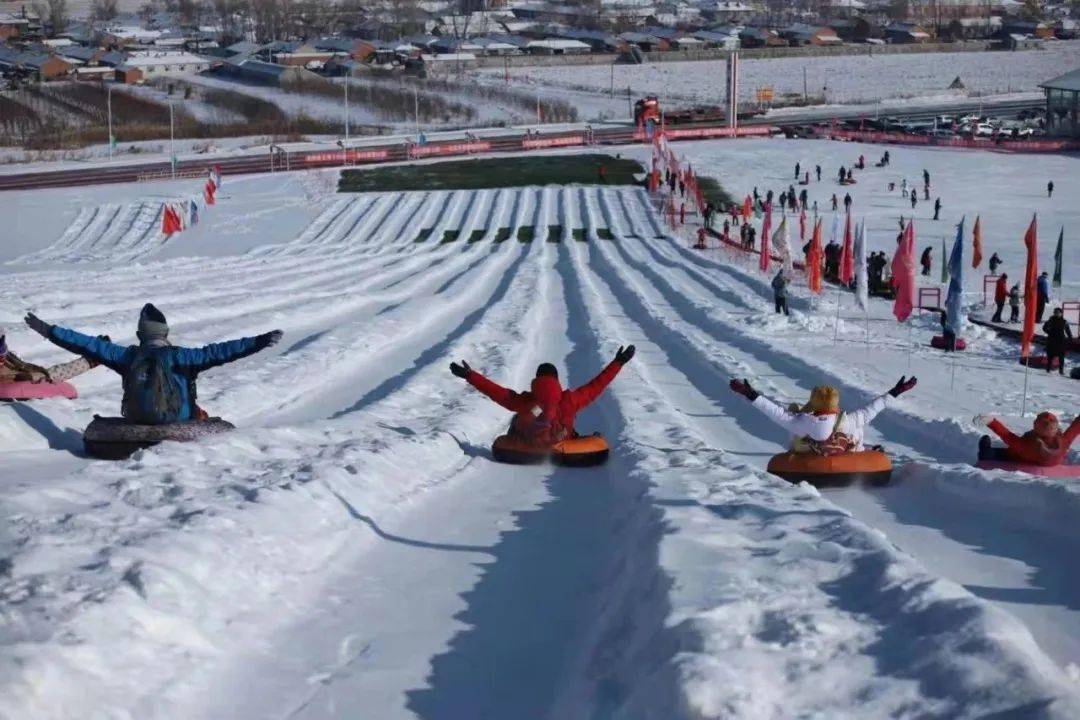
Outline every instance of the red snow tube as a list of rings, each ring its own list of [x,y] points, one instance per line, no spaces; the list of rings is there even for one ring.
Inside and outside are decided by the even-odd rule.
[[[934,336],[931,341],[931,346],[938,349],[945,349],[946,345],[944,336]],[[958,351],[966,349],[966,341],[962,338],[957,338],[955,344],[955,349]]]
[[[495,440],[492,447],[492,454],[496,461],[512,464],[539,464],[549,460],[558,465],[581,467],[603,464],[609,457],[610,449],[605,439],[599,435],[583,436],[562,441],[550,446],[533,444],[508,435],[502,435]]]
[[[1080,478],[1080,465],[1063,464],[1052,466],[1042,466],[1024,463],[1003,461],[979,460],[975,466],[979,468],[989,470],[1002,470],[1020,472],[1047,477]]]
[[[76,399],[78,395],[76,388],[67,382],[54,383],[44,382],[37,383],[29,382],[10,382],[8,383],[0,383],[0,400],[13,400],[18,401],[59,397],[69,399]]]
[[[818,487],[832,487],[849,485],[854,482],[867,482],[873,484],[885,484],[891,479],[892,465],[887,455],[880,450],[868,450],[831,456],[823,456],[805,453],[786,452],[773,457],[767,465],[767,471],[792,483],[807,482]]]
[[[1039,369],[1046,369],[1047,365],[1047,356],[1043,355],[1034,355],[1027,358],[1021,357],[1019,361],[1020,365],[1026,365],[1032,368]],[[1058,356],[1055,356],[1052,361],[1051,369],[1057,369],[1059,364]]]

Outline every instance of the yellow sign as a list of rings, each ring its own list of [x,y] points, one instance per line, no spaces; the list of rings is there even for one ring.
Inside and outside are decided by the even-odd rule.
[[[756,99],[759,104],[769,104],[773,101],[774,93],[772,87],[763,87],[756,90]]]

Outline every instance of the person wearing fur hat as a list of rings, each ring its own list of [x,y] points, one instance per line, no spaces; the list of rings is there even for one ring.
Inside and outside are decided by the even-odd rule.
[[[1049,467],[1059,465],[1066,459],[1072,443],[1080,434],[1080,416],[1075,418],[1063,433],[1057,416],[1050,412],[1042,412],[1035,418],[1032,429],[1021,436],[1014,434],[1000,420],[988,415],[977,415],[973,421],[977,426],[986,426],[1006,443],[1006,448],[993,448],[990,436],[984,435],[980,438],[979,449],[979,459],[1023,463]]]
[[[174,347],[168,340],[169,329],[165,315],[149,302],[143,307],[138,320],[138,345],[124,346],[44,322],[32,313],[27,314],[25,321],[28,326],[56,345],[101,364],[121,375],[123,383],[122,415],[131,422],[143,424],[162,424],[200,419],[202,414],[196,403],[196,379],[200,372],[249,356],[277,343],[284,334],[279,330],[197,348]]]
[[[902,376],[895,386],[860,409],[852,412],[840,411],[840,392],[833,386],[818,386],[813,388],[809,401],[802,407],[795,405],[784,407],[753,389],[748,380],[731,379],[730,386],[732,390],[748,399],[769,418],[793,434],[793,451],[825,455],[831,455],[864,450],[865,429],[881,411],[890,405],[892,400],[917,385],[917,377],[907,378]]]
[[[504,388],[475,371],[464,361],[450,364],[451,372],[471,385],[496,403],[515,414],[508,434],[537,445],[547,445],[578,436],[574,426],[577,413],[596,400],[621,369],[635,355],[635,347],[631,345],[618,350],[614,358],[596,377],[584,386],[574,389],[563,389],[560,383],[557,369],[552,363],[543,363],[538,368],[529,390],[521,393]]]
[[[0,333],[0,383],[26,382],[37,383],[52,383],[57,384],[74,378],[96,367],[99,363],[94,360],[83,357],[67,362],[51,366],[47,368],[23,361],[8,348],[5,335]],[[101,336],[107,340],[107,336]]]

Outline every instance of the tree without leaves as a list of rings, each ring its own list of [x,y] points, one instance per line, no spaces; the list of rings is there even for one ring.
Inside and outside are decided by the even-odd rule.
[[[110,22],[118,16],[118,0],[92,0],[91,7],[91,18],[96,22],[106,23]]]
[[[50,26],[53,35],[61,33],[66,29],[69,20],[68,9],[66,0],[46,0],[46,4],[43,6],[37,3],[34,7],[40,18],[45,18]]]

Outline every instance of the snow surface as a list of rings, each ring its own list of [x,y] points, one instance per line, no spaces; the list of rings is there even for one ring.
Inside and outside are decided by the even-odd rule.
[[[1080,65],[1080,41],[1054,41],[1039,51],[892,54],[744,59],[740,62],[742,101],[753,101],[758,88],[771,87],[778,99],[787,93],[802,96],[805,88],[811,96],[824,96],[829,103],[849,103],[878,101],[882,99],[948,95],[994,95],[1038,90],[1037,85]],[[590,91],[599,97],[614,89],[616,103],[621,92],[624,107],[626,88],[631,86],[634,98],[651,93],[676,106],[689,102],[723,104],[725,94],[726,60],[651,63],[640,65],[590,65],[510,68],[508,72],[513,81],[528,84]],[[961,77],[967,92],[950,93],[947,89],[956,77]],[[504,78],[504,68],[479,71],[491,78]]]
[[[996,412],[1018,426],[1020,381],[1013,345],[975,331],[952,379],[950,362],[925,347],[937,324],[929,315],[899,327],[876,301],[868,321],[843,297],[834,343],[835,295],[810,303],[798,288],[790,321],[773,315],[766,278],[727,251],[694,252],[664,228],[640,189],[573,187],[336,196],[332,171],[229,179],[199,226],[164,243],[85,216],[111,204],[127,218],[150,199],[183,196],[193,181],[3,194],[0,207],[17,219],[1,252],[0,319],[12,348],[34,363],[65,359],[19,323],[23,311],[128,342],[141,303],[155,301],[171,319],[174,341],[193,344],[282,327],[287,335],[278,347],[201,377],[200,402],[238,424],[238,432],[188,445],[167,444],[116,464],[83,459],[78,435],[94,413],[115,414],[120,383],[103,368],[76,379],[81,399],[0,406],[0,718],[411,718],[711,718],[1076,717],[1080,712],[1080,588],[1075,573],[1080,488],[1070,483],[974,469],[974,412]],[[820,492],[771,478],[762,468],[787,438],[725,385],[736,374],[774,395],[799,400],[818,382],[835,383],[852,406],[914,371],[921,385],[880,417],[868,441],[885,443],[898,462],[899,483],[887,489]],[[1050,226],[1076,227],[1077,159],[1041,155],[1036,179],[1031,157],[893,148],[893,175],[915,179],[925,166],[946,195],[946,221],[915,220],[920,240],[946,234],[960,212],[982,212],[987,246],[1016,268],[1028,211]],[[487,447],[508,416],[446,371],[459,357],[512,388],[525,386],[539,361],[554,361],[570,384],[584,383],[625,342],[639,352],[597,403],[578,417],[581,431],[601,430],[616,447],[609,465],[598,469],[513,468],[492,463]],[[676,150],[735,192],[786,186],[794,159],[834,168],[876,148],[818,140],[681,143]],[[888,248],[901,199],[884,193],[885,171],[865,171],[852,192],[878,247]],[[1075,414],[1077,392],[1068,380],[1031,373],[1028,407]],[[500,227],[534,226],[539,239],[556,223],[564,229],[559,243],[492,242]],[[1067,291],[1077,296],[1077,255],[1069,254]],[[1041,173],[1054,177],[1059,192],[1046,202]],[[810,189],[821,200],[839,186],[828,182]],[[458,229],[462,240],[439,244],[444,230]]]

